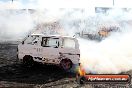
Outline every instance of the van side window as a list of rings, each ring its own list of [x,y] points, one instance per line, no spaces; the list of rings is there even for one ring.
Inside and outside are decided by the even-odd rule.
[[[73,39],[65,38],[63,41],[63,47],[66,48],[70,48],[75,49],[75,41]]]
[[[58,48],[59,46],[59,38],[53,38],[47,37],[43,37],[42,40],[42,46],[45,47],[51,47]]]

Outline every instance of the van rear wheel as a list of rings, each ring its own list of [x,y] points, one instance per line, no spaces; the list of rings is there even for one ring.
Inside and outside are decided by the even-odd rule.
[[[85,84],[86,78],[82,76],[79,76],[77,79],[77,83],[81,85],[84,84]]]
[[[32,67],[34,65],[34,61],[32,56],[24,56],[23,61],[23,65],[27,67]]]
[[[60,66],[65,70],[70,70],[72,68],[72,64],[71,60],[67,59],[63,59],[62,61],[61,59]]]

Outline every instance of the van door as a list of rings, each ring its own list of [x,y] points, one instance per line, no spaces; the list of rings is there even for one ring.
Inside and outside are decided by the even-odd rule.
[[[56,63],[56,64],[60,62],[58,62],[59,52],[59,38],[53,37],[42,37],[42,45],[41,43],[43,50],[42,54],[43,58],[43,61],[47,63]]]
[[[71,60],[73,63],[74,64],[78,64],[79,62],[80,55],[79,57],[80,54],[78,44],[77,40],[76,42],[75,39],[71,38],[63,38],[62,41],[62,46],[60,50],[60,51],[66,58],[71,59]]]

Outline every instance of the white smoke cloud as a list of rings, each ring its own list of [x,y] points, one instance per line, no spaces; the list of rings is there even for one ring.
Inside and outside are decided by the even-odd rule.
[[[7,40],[17,40],[22,38],[26,35],[23,34],[30,32],[28,31],[31,30],[33,27],[33,22],[31,18],[29,13],[25,12],[22,11],[24,10],[0,10],[0,20],[1,18],[0,23],[0,40],[6,41]]]
[[[116,73],[114,74],[127,71],[132,69],[132,53],[131,48],[132,40],[131,42],[132,35],[131,37],[132,32],[129,33],[119,34],[111,36],[108,38],[99,43],[97,42],[90,41],[81,39],[80,42],[81,57],[81,61],[82,65],[88,74],[90,72],[93,73],[101,73],[103,74]]]

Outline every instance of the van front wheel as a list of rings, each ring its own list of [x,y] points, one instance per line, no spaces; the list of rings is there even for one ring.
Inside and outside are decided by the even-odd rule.
[[[34,65],[34,61],[32,56],[27,56],[29,55],[25,56],[24,55],[23,61],[23,65],[27,67],[32,67]]]
[[[64,59],[62,60],[61,60],[60,65],[65,71],[66,69],[66,71],[71,69],[72,67],[72,63],[70,59]]]

